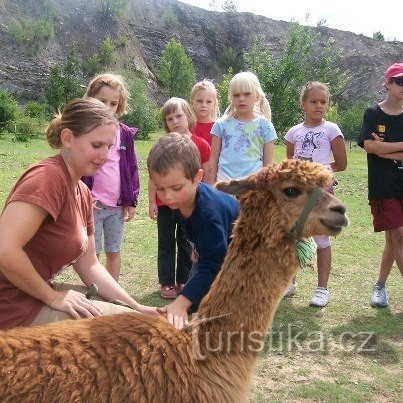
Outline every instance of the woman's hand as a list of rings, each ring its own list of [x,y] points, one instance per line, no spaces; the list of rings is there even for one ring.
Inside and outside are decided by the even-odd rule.
[[[56,297],[49,305],[51,308],[65,312],[71,315],[73,318],[78,319],[90,317],[101,316],[102,314],[102,310],[92,304],[90,300],[86,299],[84,295],[76,291],[72,290],[68,290],[66,291],[56,291]]]
[[[161,315],[160,308],[147,306],[139,304],[136,306],[136,310],[141,313],[145,314],[160,315]]]

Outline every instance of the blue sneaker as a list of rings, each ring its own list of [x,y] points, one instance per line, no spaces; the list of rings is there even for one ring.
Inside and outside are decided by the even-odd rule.
[[[384,285],[382,286],[376,284],[374,287],[373,293],[371,299],[371,305],[374,307],[384,307],[388,306],[388,298],[386,288]]]

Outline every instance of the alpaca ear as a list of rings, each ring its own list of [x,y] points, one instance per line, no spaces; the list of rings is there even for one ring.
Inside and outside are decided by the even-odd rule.
[[[256,188],[255,182],[253,181],[249,178],[244,178],[246,179],[238,180],[232,180],[228,182],[221,181],[221,182],[216,182],[215,187],[221,191],[225,192],[225,193],[237,196],[241,195]]]

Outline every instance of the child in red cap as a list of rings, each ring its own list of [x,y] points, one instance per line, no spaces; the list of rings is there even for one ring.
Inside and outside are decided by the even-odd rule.
[[[377,307],[384,307],[388,305],[388,298],[385,285],[393,264],[395,261],[403,277],[403,63],[395,63],[386,70],[384,86],[388,92],[385,100],[365,111],[359,140],[358,144],[367,151],[368,175],[368,196],[373,218],[374,231],[385,231],[385,244],[382,256],[378,280],[375,284],[371,300],[371,305]]]

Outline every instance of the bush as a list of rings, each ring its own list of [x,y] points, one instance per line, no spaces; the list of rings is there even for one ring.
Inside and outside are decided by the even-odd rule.
[[[49,119],[48,118],[46,111],[46,105],[44,104],[39,103],[35,101],[31,101],[29,102],[28,102],[25,108],[24,114],[29,117],[31,118],[35,118],[45,120]]]
[[[155,102],[149,99],[147,93],[146,83],[144,79],[136,77],[128,80],[127,79],[129,92],[131,94],[130,107],[130,111],[122,120],[130,126],[134,126],[138,128],[137,140],[149,140],[150,134],[158,129],[160,124],[160,120],[159,111]]]
[[[14,137],[16,141],[21,142],[27,142],[31,139],[40,135],[42,126],[37,119],[26,116],[22,116],[14,123]]]
[[[19,106],[17,102],[11,95],[4,91],[0,91],[0,132],[4,132],[11,121],[15,121],[17,117],[20,112]]]

